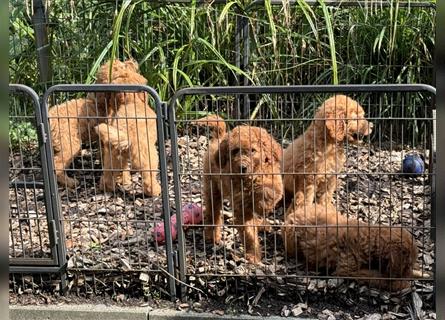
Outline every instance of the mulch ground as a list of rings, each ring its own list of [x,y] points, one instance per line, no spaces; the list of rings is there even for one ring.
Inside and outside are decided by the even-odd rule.
[[[186,232],[185,253],[188,301],[171,303],[167,299],[165,246],[154,243],[150,229],[164,219],[161,198],[151,198],[143,196],[138,174],[134,174],[134,189],[107,193],[99,192],[100,164],[93,151],[87,149],[75,161],[76,175],[82,185],[75,191],[60,188],[61,209],[68,257],[68,294],[60,297],[56,292],[61,282],[55,277],[47,279],[41,276],[17,275],[10,277],[10,303],[23,304],[46,303],[75,303],[90,302],[140,305],[222,313],[246,313],[254,315],[280,314],[284,316],[315,316],[321,319],[403,319],[421,315],[424,319],[435,319],[432,311],[433,281],[415,281],[413,290],[393,294],[359,285],[353,281],[330,279],[315,280],[305,273],[303,264],[285,257],[279,227],[283,219],[283,208],[278,208],[268,219],[274,225],[273,232],[262,234],[263,262],[258,265],[248,265],[243,257],[244,251],[236,230],[229,227],[224,229],[224,244],[217,246],[203,244],[202,227],[191,227]],[[419,264],[427,273],[432,271],[434,260],[434,244],[431,238],[431,188],[428,174],[411,179],[398,175],[403,157],[410,149],[393,149],[363,146],[348,146],[345,174],[340,177],[336,198],[339,208],[353,219],[383,224],[403,224],[414,234],[419,250]],[[10,193],[10,257],[50,257],[48,225],[45,221],[44,190],[11,188]],[[201,182],[202,156],[207,146],[207,138],[203,136],[181,136],[179,142],[181,203],[201,203],[202,186]],[[38,160],[17,154],[10,156],[10,163],[23,167],[38,167]],[[22,170],[14,172],[10,171],[10,181],[16,178],[42,180],[37,170]],[[175,211],[171,161],[168,165],[170,206]],[[229,204],[225,202],[224,210],[225,222],[228,227],[233,222]],[[170,142],[167,141],[167,160],[171,153]]]

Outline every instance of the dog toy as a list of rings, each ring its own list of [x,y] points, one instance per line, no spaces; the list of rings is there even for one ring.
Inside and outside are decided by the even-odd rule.
[[[183,206],[182,211],[182,224],[186,230],[188,224],[196,224],[202,222],[202,208],[196,204],[192,203]],[[164,244],[166,235],[165,234],[164,226],[164,222],[161,222],[154,227],[153,232],[153,236],[154,240],[160,244]],[[170,228],[172,237],[172,241],[176,239],[178,230],[177,229],[177,218],[176,213],[170,217]]]
[[[402,168],[402,172],[405,173],[409,174],[409,176],[419,175],[420,174],[424,173],[425,166],[422,157],[417,154],[409,154],[404,157]]]

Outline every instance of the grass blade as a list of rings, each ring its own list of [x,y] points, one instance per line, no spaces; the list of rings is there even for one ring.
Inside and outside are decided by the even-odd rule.
[[[85,81],[86,84],[91,84],[95,78],[96,73],[104,58],[109,51],[113,44],[113,42],[111,39],[110,41],[105,48],[104,48],[99,56],[94,63]]]
[[[326,23],[327,30],[329,39],[329,43],[331,58],[332,70],[333,84],[338,84],[338,71],[336,55],[336,49],[334,36],[332,24],[329,12],[324,1],[325,0],[319,0],[323,13]]]
[[[111,60],[115,59],[119,42],[121,28],[124,15],[127,9],[130,5],[132,1],[130,0],[125,0],[114,22],[113,26],[112,41],[113,43],[111,53]],[[111,78],[112,68],[112,64],[110,64],[110,67],[109,72]]]
[[[268,19],[270,26],[270,28],[272,40],[274,54],[277,62],[279,61],[279,56],[277,46],[277,32],[274,21],[273,12],[272,7],[271,0],[266,0],[264,1]]]

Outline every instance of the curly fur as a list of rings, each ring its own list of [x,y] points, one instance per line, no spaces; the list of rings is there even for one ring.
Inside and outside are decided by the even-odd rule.
[[[409,278],[415,275],[414,269],[417,257],[417,248],[412,236],[406,229],[399,226],[381,226],[360,222],[356,219],[349,218],[337,211],[333,204],[321,205],[312,204],[304,207],[295,207],[291,205],[287,211],[285,223],[283,230],[286,251],[289,256],[299,256],[305,260],[309,271],[318,271],[322,268],[333,271],[333,275],[340,276],[371,278],[367,280],[360,280],[373,286],[395,291],[408,287],[410,282],[401,278]],[[393,281],[374,278],[396,278]]]
[[[156,114],[147,104],[148,96],[143,92],[130,93],[118,92],[107,95],[111,105],[116,111],[110,120],[109,124],[100,124],[94,129],[100,138],[102,145],[104,173],[101,178],[100,187],[107,191],[114,191],[116,184],[122,184],[125,189],[131,184],[130,170],[141,171],[143,182],[143,188],[145,195],[156,196],[161,193],[161,188],[156,178],[159,158],[156,146],[157,139]],[[146,84],[147,80],[138,73],[138,64],[132,60],[121,62],[117,60],[113,64],[113,70],[111,83],[130,84]],[[108,74],[109,62],[100,69],[96,82],[101,83],[109,82]]]
[[[106,120],[106,116],[105,107],[105,103],[101,103],[100,100],[93,100],[88,97],[81,99],[74,99],[51,107],[48,111],[48,115],[50,126],[51,141],[54,154],[54,164],[57,181],[61,185],[68,188],[74,188],[80,184],[77,180],[66,175],[65,170],[72,162],[75,157],[80,153],[83,142],[90,142],[98,139],[93,127]]]
[[[314,119],[306,131],[283,151],[283,181],[285,188],[286,198],[294,196],[296,205],[311,204],[315,201],[321,204],[331,202],[337,183],[337,178],[336,174],[342,171],[345,161],[343,144],[346,139],[351,143],[359,143],[361,137],[369,135],[372,130],[373,124],[367,121],[364,116],[364,111],[359,103],[344,95],[335,95],[324,102],[315,115]]]
[[[96,74],[96,84],[146,84],[147,80],[139,73],[139,68],[138,64],[135,60],[131,59],[122,62],[116,58],[115,60],[109,60],[99,68]],[[109,109],[114,112],[118,110],[119,106],[133,102],[135,97],[131,97],[136,94],[140,100],[145,101],[146,99],[144,92],[132,93],[131,94],[123,92],[98,92],[92,94],[102,101],[106,101]],[[108,112],[111,116],[113,112]],[[110,64],[111,66],[111,75],[110,72]]]
[[[60,185],[70,188],[74,188],[80,184],[77,180],[66,175],[65,170],[72,162],[75,157],[80,153],[82,147],[82,143],[96,141],[98,137],[93,128],[98,125],[107,121],[107,117],[115,113],[117,107],[125,102],[127,95],[123,93],[117,93],[93,92],[88,94],[86,98],[75,99],[50,107],[48,111],[48,116],[50,124],[51,138],[54,154],[54,163],[57,180]],[[135,74],[138,68],[137,62],[130,60],[123,62],[114,59],[112,70],[111,78],[109,77],[110,61],[107,62],[100,67],[96,75],[97,83],[146,83],[146,80],[138,74]]]
[[[244,125],[235,127],[232,131],[226,133],[223,120],[218,117],[210,116],[195,122],[199,124],[206,124],[217,129],[213,138],[210,142],[208,150],[203,159],[204,164],[203,191],[203,198],[205,210],[206,238],[218,244],[221,240],[221,227],[223,223],[223,217],[221,212],[223,199],[230,200],[234,215],[234,222],[237,227],[245,245],[246,257],[248,261],[256,263],[261,261],[261,251],[258,233],[261,227],[266,228],[264,219],[265,215],[271,212],[282,197],[283,191],[282,179],[280,173],[280,162],[282,158],[282,151],[280,146],[267,131],[262,128]]]

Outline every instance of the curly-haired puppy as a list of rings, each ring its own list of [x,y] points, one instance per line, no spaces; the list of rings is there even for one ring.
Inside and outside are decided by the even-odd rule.
[[[283,192],[282,179],[280,173],[280,164],[282,153],[281,147],[265,129],[246,125],[236,126],[231,132],[226,132],[225,124],[220,117],[210,116],[195,122],[218,128],[210,142],[208,150],[203,159],[203,198],[205,209],[206,238],[218,244],[221,240],[221,226],[223,225],[222,206],[223,199],[229,199],[234,215],[234,222],[237,227],[245,245],[246,257],[249,262],[256,263],[261,261],[261,253],[260,242],[257,234],[262,225],[265,229],[264,217],[268,213],[272,212],[276,204],[282,198]]]
[[[96,74],[96,84],[146,84],[147,80],[139,73],[139,65],[134,59],[130,59],[123,61],[116,59],[110,60],[103,64],[98,70]],[[109,92],[101,92],[91,93],[93,95],[102,101],[107,101],[110,110],[114,111],[118,110],[120,106],[125,104],[127,101],[133,101],[132,95],[137,95],[140,100],[145,100],[145,92],[132,93],[118,92],[111,91]],[[113,113],[109,111],[108,115],[113,115]]]
[[[317,272],[321,269],[333,270],[333,275],[363,278],[370,278],[370,280],[359,280],[368,283],[372,286],[395,291],[408,287],[410,282],[401,278],[417,277],[419,271],[414,269],[417,257],[417,249],[413,237],[406,229],[399,226],[382,226],[360,222],[356,219],[348,218],[336,210],[332,204],[322,205],[313,204],[301,207],[290,206],[286,214],[285,225],[282,230],[287,254],[291,256],[299,256],[305,260],[309,271]],[[391,282],[389,278],[396,279]],[[387,281],[380,278],[388,278]]]
[[[315,201],[320,204],[332,201],[333,193],[336,188],[336,175],[342,171],[345,161],[345,156],[343,144],[346,139],[349,143],[359,143],[363,137],[371,133],[373,125],[365,119],[363,108],[358,102],[344,95],[335,95],[324,102],[316,112],[314,119],[306,131],[283,151],[283,179],[286,196],[295,197],[297,207],[303,203],[311,204]]]
[[[79,185],[77,180],[66,175],[65,170],[72,162],[75,157],[80,153],[82,147],[82,143],[96,141],[98,137],[93,128],[99,124],[107,121],[107,117],[113,113],[118,105],[122,104],[124,97],[120,94],[96,92],[88,93],[86,98],[75,99],[50,107],[48,111],[48,115],[50,126],[51,139],[54,155],[54,163],[57,180],[60,185],[70,188],[74,188]],[[110,61],[102,65],[97,72],[96,77],[98,83],[123,83],[132,82],[131,77],[137,69],[137,65],[133,60],[129,60],[122,62],[118,60],[114,60],[112,70],[112,78],[109,79]]]
[[[156,146],[157,139],[156,114],[147,103],[148,97],[145,92],[119,92],[108,95],[107,97],[116,110],[115,115],[110,119],[109,124],[102,123],[95,128],[96,133],[98,134],[102,144],[103,162],[104,171],[100,183],[101,188],[107,191],[114,191],[116,184],[121,184],[125,188],[131,184],[130,170],[141,171],[143,182],[143,190],[146,195],[155,196],[161,194],[161,188],[156,178],[158,165],[158,154]],[[111,81],[108,77],[108,71],[105,66],[98,75],[97,83],[146,84],[147,80],[138,72],[138,66],[135,61],[130,60],[123,63],[118,61],[113,64],[113,69]]]

